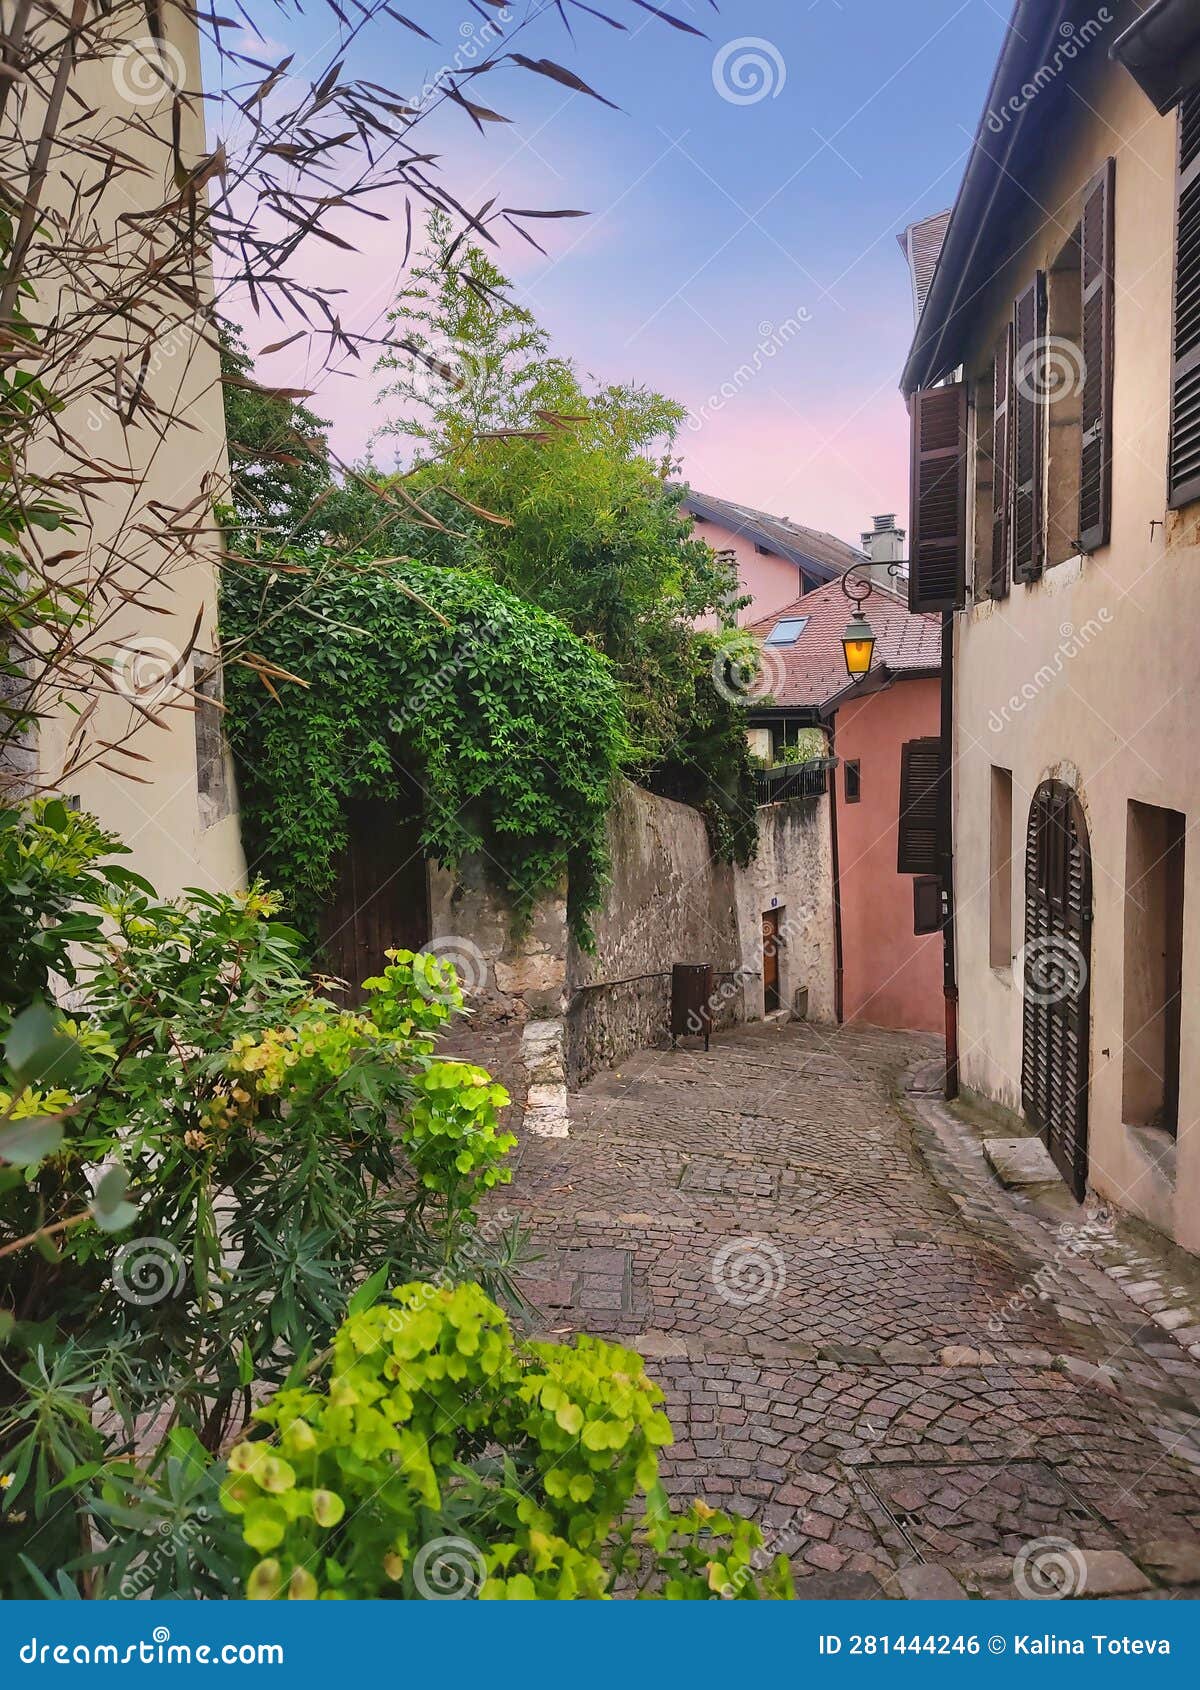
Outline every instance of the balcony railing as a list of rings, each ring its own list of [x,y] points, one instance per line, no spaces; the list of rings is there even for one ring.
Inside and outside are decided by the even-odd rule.
[[[758,772],[756,778],[758,807],[803,798],[818,798],[826,795],[828,788],[828,771],[836,765],[836,759],[823,758],[800,764],[787,764]]]

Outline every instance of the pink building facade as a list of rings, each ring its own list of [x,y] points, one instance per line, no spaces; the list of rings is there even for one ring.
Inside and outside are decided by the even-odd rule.
[[[938,735],[940,715],[940,683],[937,677],[899,679],[883,690],[843,702],[832,721],[833,750],[840,764],[833,772],[841,933],[842,1019],[891,1028],[939,1033],[944,1030],[943,945],[941,932],[915,933],[913,876],[897,872],[901,757],[904,743]]]
[[[745,627],[775,613],[794,600],[843,575],[849,568],[870,562],[865,553],[830,535],[757,510],[689,491],[682,505],[695,522],[695,537],[706,542],[718,555],[727,555],[736,565],[741,594],[750,598],[751,602],[738,616]]]
[[[830,831],[836,961],[835,1018],[901,1030],[941,1032],[945,1025],[940,891],[927,885],[929,877],[901,871],[901,779],[908,747],[937,741],[940,731],[940,625],[937,617],[911,614],[905,598],[884,584],[877,585],[865,608],[877,640],[871,672],[861,683],[848,681],[841,639],[851,612],[840,580],[814,589],[756,622],[751,630],[761,641],[770,697],[749,712],[748,726],[781,753],[803,725],[823,728],[834,765],[829,774],[828,824]]]

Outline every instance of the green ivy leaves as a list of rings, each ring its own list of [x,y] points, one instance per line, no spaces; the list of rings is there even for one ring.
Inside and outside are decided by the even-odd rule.
[[[339,858],[347,846],[344,806],[351,798],[397,799],[407,790],[401,771],[416,777],[423,795],[422,842],[429,855],[453,867],[472,853],[484,853],[522,920],[569,875],[571,916],[582,938],[606,873],[605,828],[613,784],[625,750],[625,718],[618,687],[607,660],[555,618],[473,571],[390,563],[309,548],[286,553],[289,572],[265,576],[258,567],[223,571],[223,638],[234,651],[239,643],[305,681],[305,687],[281,684],[267,700],[254,670],[234,664],[227,669],[228,728],[239,761],[243,820],[252,852],[310,929],[333,888]]]

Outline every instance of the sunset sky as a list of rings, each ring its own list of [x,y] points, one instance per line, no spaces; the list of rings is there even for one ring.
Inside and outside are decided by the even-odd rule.
[[[621,0],[626,33],[583,16],[571,40],[552,11],[520,31],[519,50],[566,64],[622,109],[616,110],[509,65],[473,83],[472,96],[513,120],[478,137],[465,113],[446,106],[421,125],[422,144],[441,154],[443,176],[466,203],[589,210],[587,219],[533,224],[548,257],[509,234],[495,256],[562,352],[601,381],[634,380],[665,391],[690,409],[680,443],[685,473],[695,487],[854,539],[876,511],[907,510],[907,421],[896,383],[912,328],[911,294],[896,235],[909,223],[952,204],[1008,13],[1006,0],[730,0],[661,0],[662,7],[706,32],[706,40],[683,33]],[[467,0],[408,0],[402,9],[439,39],[439,50],[384,18],[349,53],[350,72],[414,94],[459,52],[467,63],[484,23]],[[380,319],[399,283],[403,223],[353,220],[354,256],[323,246],[305,256],[306,271],[343,290],[342,315],[359,327]],[[382,416],[361,367],[319,378],[297,366],[295,349],[263,362],[260,374],[290,381],[308,376],[343,459],[359,460]],[[256,0],[249,9],[270,50],[297,52],[293,75],[319,76],[337,44],[322,6],[301,16]],[[252,351],[280,338],[278,327],[241,311]],[[509,9],[506,35],[527,15],[522,2]]]

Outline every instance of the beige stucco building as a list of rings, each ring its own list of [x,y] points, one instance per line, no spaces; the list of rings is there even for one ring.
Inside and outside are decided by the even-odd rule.
[[[1191,831],[1200,815],[1200,744],[1195,731],[1200,595],[1200,7],[1175,0],[1144,6],[1020,0],[1009,29],[904,376],[914,418],[913,595],[918,608],[954,610],[953,875],[961,1083],[1027,1117],[1045,1136],[1065,1178],[1141,1216],[1191,1250],[1200,1252],[1200,850]]]
[[[167,217],[143,218],[178,196],[180,179],[172,144],[172,108],[180,114],[179,159],[190,170],[206,155],[198,38],[190,8],[167,9],[162,41],[150,38],[145,7],[121,5],[90,23],[86,52],[71,74],[65,137],[52,156],[45,197],[48,236],[32,255],[36,297],[28,310],[44,326],[52,390],[67,400],[58,420],[67,439],[34,441],[29,471],[59,477],[90,458],[89,487],[67,503],[80,514],[68,543],[80,548],[92,622],[80,639],[108,670],[112,683],[41,700],[49,712],[30,751],[36,787],[60,791],[126,840],[132,865],[168,895],[187,885],[229,889],[245,878],[232,767],[221,732],[216,634],[216,561],[220,543],[212,518],[213,501],[228,497],[222,392],[212,326],[202,333],[203,312],[212,300],[212,272],[202,245],[183,243],[172,260]],[[15,178],[26,172],[45,109],[36,82],[17,90],[0,141]],[[165,252],[161,288],[147,282],[147,266]],[[63,325],[87,312],[87,334]],[[43,553],[65,544],[60,534],[43,543]],[[80,714],[94,696],[97,702],[81,729]],[[105,148],[121,163],[107,171]],[[91,111],[84,135],[79,112]]]

